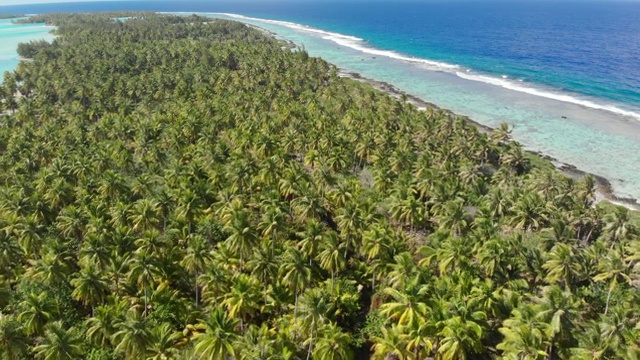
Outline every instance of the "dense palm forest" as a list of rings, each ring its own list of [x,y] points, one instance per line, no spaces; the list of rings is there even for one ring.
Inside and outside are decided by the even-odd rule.
[[[401,359],[637,359],[640,355],[640,241],[624,207],[606,214],[594,205],[594,180],[573,180],[526,154],[519,144],[510,140],[508,125],[486,135],[456,116],[434,109],[423,111],[358,82],[338,77],[336,67],[240,23],[202,18],[146,14],[118,22],[113,15],[57,15],[32,18],[58,25],[56,41],[22,46],[33,59],[4,74],[0,97],[0,359]]]

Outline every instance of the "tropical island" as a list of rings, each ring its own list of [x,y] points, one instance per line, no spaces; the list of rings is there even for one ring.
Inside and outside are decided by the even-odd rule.
[[[0,19],[8,19],[21,18],[26,16],[23,14],[0,14]]]
[[[106,14],[46,14],[28,20],[57,26],[55,41],[22,44],[19,55],[33,59],[4,74],[0,95],[0,339],[1,359],[494,359],[636,359],[640,354],[640,241],[633,213],[624,207],[595,207],[595,180],[588,176],[580,180],[565,176],[541,158],[528,154],[511,137],[507,124],[487,133],[457,115],[431,107],[423,110],[361,82],[340,76],[336,67],[241,23],[194,16]]]

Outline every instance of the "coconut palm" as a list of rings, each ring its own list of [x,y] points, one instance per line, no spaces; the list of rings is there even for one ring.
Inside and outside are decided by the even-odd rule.
[[[25,333],[21,324],[11,315],[0,313],[0,356],[2,359],[13,360],[22,358],[27,352],[29,344],[29,339]]]
[[[134,359],[145,358],[148,353],[148,349],[152,342],[153,336],[151,331],[152,325],[149,320],[134,309],[128,311],[125,318],[115,326],[117,330],[112,337],[115,347],[115,351],[124,355],[126,359]]]
[[[616,289],[619,283],[630,283],[631,279],[629,275],[629,268],[625,262],[621,253],[616,250],[610,250],[600,261],[598,265],[599,274],[592,278],[595,281],[609,281],[609,287],[604,315],[607,315],[609,308],[612,291]]]
[[[195,354],[197,359],[223,359],[229,356],[235,356],[237,351],[234,345],[239,337],[235,330],[238,323],[236,320],[229,318],[221,308],[215,308],[207,319],[204,320],[206,331],[197,335],[194,340],[195,342]]]
[[[76,359],[82,356],[84,351],[81,345],[82,342],[75,329],[71,328],[65,330],[62,325],[62,321],[57,321],[46,324],[45,331],[42,343],[37,346],[33,349],[37,358],[47,360],[62,359],[60,360],[72,359]]]
[[[353,358],[353,354],[350,347],[352,340],[350,334],[343,332],[335,323],[330,323],[321,327],[313,353],[313,358],[323,360],[334,360],[341,359],[348,360]]]
[[[340,240],[338,236],[334,233],[332,233],[324,237],[323,241],[320,245],[320,251],[318,255],[318,259],[322,268],[331,273],[331,280],[334,281],[336,272],[343,270],[346,266],[347,259],[343,255],[346,244]]]
[[[578,257],[572,248],[566,244],[559,243],[554,246],[549,254],[549,259],[542,267],[548,271],[546,279],[551,283],[562,283],[567,290],[573,283],[581,277],[582,269]]]
[[[225,225],[224,230],[229,233],[229,237],[225,241],[230,251],[241,259],[240,264],[242,268],[245,259],[249,254],[252,248],[256,245],[258,238],[251,223],[250,213],[244,208],[244,204],[237,197],[224,211],[222,215],[222,219]]]
[[[226,307],[229,317],[234,318],[238,318],[240,321],[240,330],[244,332],[244,324],[247,319],[255,314],[259,306],[258,305],[260,297],[259,285],[258,281],[254,278],[245,274],[240,274],[233,278],[233,286],[232,286],[229,293],[225,295],[221,304]]]
[[[382,334],[373,338],[375,342],[372,349],[374,353],[372,358],[378,360],[390,358],[395,358],[401,360],[411,359],[412,353],[407,350],[407,341],[400,327],[395,325],[389,328],[385,327],[381,329]]]
[[[400,291],[393,288],[388,288],[383,291],[390,296],[393,301],[387,302],[381,306],[381,314],[387,316],[401,326],[409,326],[414,327],[419,325],[424,322],[430,311],[429,307],[424,301],[424,295],[427,288],[425,285],[411,283],[404,291]]]
[[[149,295],[149,289],[154,287],[156,283],[158,283],[162,274],[158,267],[156,259],[151,255],[145,253],[136,254],[130,261],[130,269],[128,275],[128,280],[142,288],[144,297],[144,314],[146,315],[149,309],[148,303]]]
[[[298,296],[301,291],[311,280],[312,275],[311,270],[308,266],[307,262],[301,252],[294,248],[289,248],[283,257],[283,261],[279,271],[283,282],[288,285],[295,295],[294,314],[295,319],[298,306]]]
[[[211,261],[212,257],[210,253],[210,245],[200,236],[197,235],[189,237],[189,243],[187,247],[185,255],[181,262],[182,266],[194,277],[195,305],[198,306],[199,302],[199,279],[207,264]]]
[[[180,332],[176,332],[170,324],[164,323],[162,325],[153,329],[151,333],[151,345],[148,346],[146,359],[151,360],[166,360],[178,358],[178,350],[176,346],[178,342],[184,335]]]
[[[117,332],[117,325],[125,320],[126,310],[127,303],[116,298],[110,298],[110,306],[104,305],[98,306],[95,310],[93,316],[86,320],[86,335],[90,342],[96,345],[105,347],[112,344],[113,335]]]
[[[46,291],[39,294],[30,293],[19,305],[20,312],[17,319],[24,326],[26,333],[30,335],[33,334],[39,335],[43,334],[47,323],[54,315],[55,307]]]
[[[80,270],[78,276],[71,280],[70,284],[76,288],[72,291],[72,296],[86,305],[91,306],[92,316],[94,313],[94,307],[98,304],[103,301],[108,291],[108,282],[102,277],[100,272],[94,266],[90,265]]]
[[[300,307],[297,316],[299,320],[296,325],[302,327],[308,340],[304,344],[308,346],[307,353],[307,359],[311,359],[310,358],[315,346],[314,337],[317,337],[319,327],[323,325],[327,320],[326,315],[328,314],[329,306],[323,293],[318,289],[309,289],[303,295],[300,303]]]

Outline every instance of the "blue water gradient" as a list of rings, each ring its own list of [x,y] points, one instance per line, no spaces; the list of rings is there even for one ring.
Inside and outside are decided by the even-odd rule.
[[[11,19],[0,19],[0,82],[3,71],[12,71],[17,65],[19,61],[16,50],[19,43],[42,39],[50,41],[55,37],[50,33],[53,27],[48,27],[43,24],[27,24],[23,25],[13,24]]]
[[[541,1],[537,0],[507,1],[501,0],[459,1],[277,1],[130,1],[25,5],[0,7],[0,12],[40,13],[45,12],[77,11],[139,10],[237,13],[254,17],[290,21],[365,39],[370,45],[382,49],[394,50],[412,56],[452,63],[477,72],[500,77],[507,75],[514,80],[549,86],[553,89],[622,103],[636,109],[640,109],[640,3],[619,1]]]
[[[230,17],[266,28],[305,47],[311,55],[323,57],[346,71],[358,72],[364,76],[388,82],[407,92],[491,126],[505,121],[515,126],[514,137],[529,149],[541,151],[560,160],[609,179],[618,195],[640,199],[640,179],[637,175],[640,159],[640,3],[626,2],[474,1],[372,2],[356,1],[288,2],[243,0],[235,2],[199,1],[172,2],[152,1],[104,2],[24,6],[0,8],[0,12],[35,13],[57,11],[148,10],[172,12],[206,12],[211,16],[224,17],[217,12],[241,14],[246,17]],[[291,23],[278,23],[270,20],[283,20]]]

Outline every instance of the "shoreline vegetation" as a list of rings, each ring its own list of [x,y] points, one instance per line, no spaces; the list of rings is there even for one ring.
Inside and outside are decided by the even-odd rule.
[[[511,136],[507,123],[495,129],[475,127],[468,119],[420,102],[382,83],[369,84],[345,76],[333,65],[240,22],[202,17],[121,13],[39,15],[28,20],[57,26],[56,37],[51,43],[33,42],[19,48],[20,55],[33,57],[5,74],[0,89],[0,288],[0,358],[118,360],[150,359],[413,360],[431,359],[628,360],[640,358],[640,222],[628,208],[595,206],[598,183],[592,176],[566,177],[549,161],[526,152]]]
[[[609,207],[610,205],[627,207],[629,210],[640,211],[640,204],[637,199],[626,197],[617,196],[610,181],[605,177],[584,171],[574,165],[567,163],[538,151],[526,150],[527,153],[538,158],[538,162],[546,162],[568,177],[575,179],[580,179],[586,176],[590,176],[594,178],[597,186],[596,203],[604,202],[604,206]],[[483,132],[489,134],[496,129],[489,126],[481,124],[467,116],[457,114],[452,111],[396,88],[395,86],[386,82],[364,77],[358,73],[341,70],[338,75],[368,84],[379,90],[384,92],[397,99],[402,99],[422,110],[431,109],[447,112],[453,116],[462,118]],[[257,30],[264,34],[278,39],[279,35],[272,31],[253,24],[246,25]],[[288,40],[282,40],[288,49],[298,49],[298,45]]]
[[[640,205],[637,199],[617,196],[609,180],[604,177],[581,170],[575,166],[537,151],[527,150],[527,152],[533,156],[539,157],[540,161],[545,161],[552,166],[565,175],[575,179],[580,179],[587,175],[593,177],[596,181],[598,191],[597,195],[598,201],[603,200],[615,205],[623,206],[635,211],[640,211]],[[340,76],[360,81],[371,85],[375,88],[385,92],[398,99],[406,98],[408,102],[422,110],[430,109],[441,110],[450,113],[454,116],[461,117],[484,133],[490,134],[496,128],[484,125],[472,119],[467,116],[456,114],[450,110],[441,107],[437,105],[407,93],[386,82],[364,77],[358,73],[341,71]],[[290,45],[295,47],[295,44]]]
[[[21,18],[26,17],[26,15],[22,14],[0,14],[0,19],[2,20],[6,19]]]

